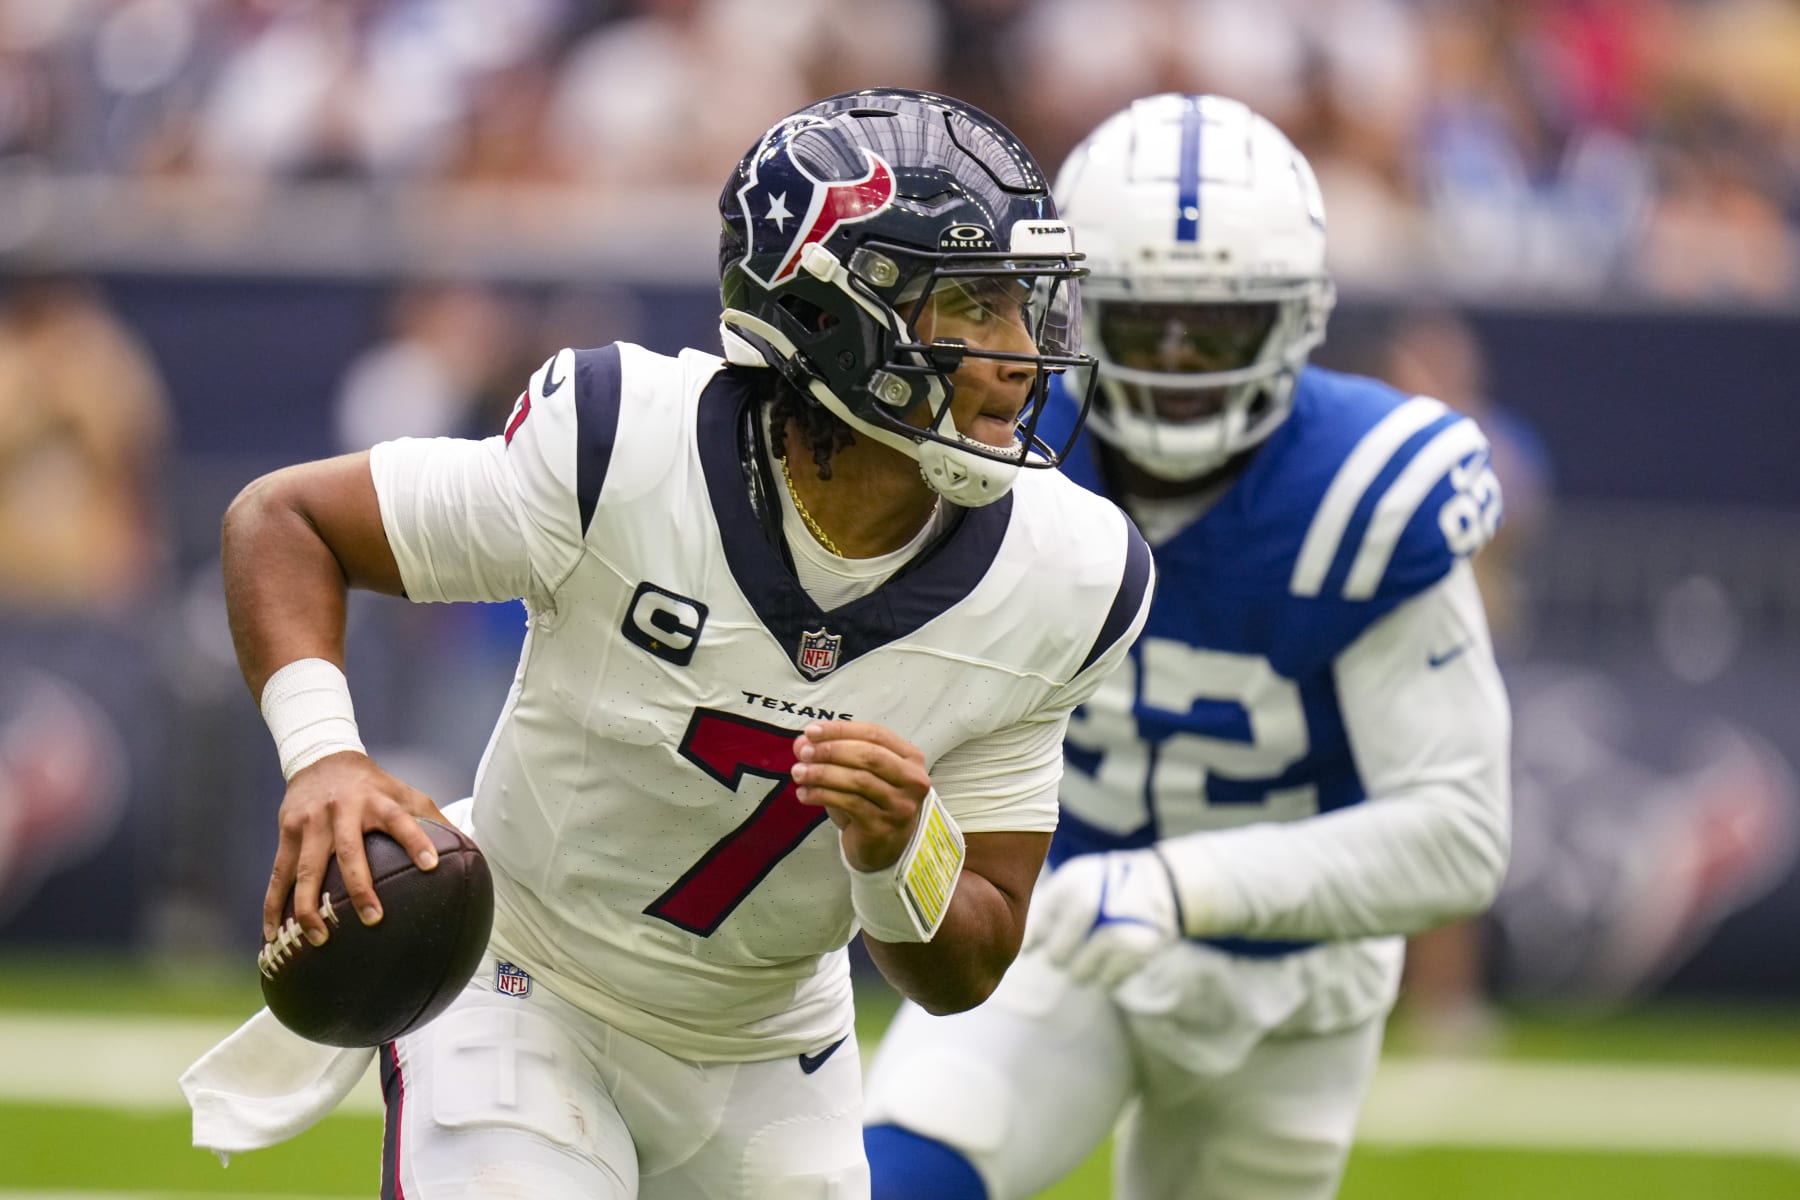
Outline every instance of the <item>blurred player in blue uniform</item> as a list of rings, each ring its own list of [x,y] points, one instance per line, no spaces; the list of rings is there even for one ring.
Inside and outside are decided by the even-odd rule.
[[[1116,1194],[1129,1200],[1295,1200],[1335,1195],[1399,980],[1404,936],[1483,909],[1497,891],[1507,859],[1509,710],[1468,559],[1495,533],[1501,502],[1480,428],[1438,401],[1306,364],[1333,306],[1319,188],[1306,160],[1271,123],[1230,99],[1165,94],[1139,101],[1098,126],[1064,165],[1055,190],[1094,271],[1083,297],[1087,347],[1102,364],[1094,414],[1064,470],[1129,509],[1154,549],[1159,573],[1150,618],[1130,658],[1077,713],[1067,735],[1061,821],[1031,913],[1025,951],[984,1006],[946,1018],[906,1005],[878,1051],[864,1118],[877,1199],[1022,1200],[1053,1184],[1114,1133]]]

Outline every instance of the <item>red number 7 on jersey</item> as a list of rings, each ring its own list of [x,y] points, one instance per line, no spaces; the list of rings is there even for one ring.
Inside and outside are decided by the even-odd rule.
[[[799,733],[717,710],[697,709],[683,738],[679,753],[734,792],[746,774],[761,776],[775,783],[749,817],[712,846],[682,877],[643,911],[702,937],[710,936],[775,866],[798,847],[826,816],[823,809],[802,804],[795,798],[793,742]]]

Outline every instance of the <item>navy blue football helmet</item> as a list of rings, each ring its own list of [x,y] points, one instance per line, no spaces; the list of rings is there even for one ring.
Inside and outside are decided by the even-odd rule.
[[[1078,420],[1060,448],[1050,448],[1035,436],[1051,374],[1081,369],[1083,417],[1096,373],[1093,359],[1079,353],[1080,311],[1076,280],[1086,273],[1037,162],[1007,129],[981,111],[953,99],[920,91],[884,88],[848,93],[815,103],[779,121],[738,164],[720,198],[722,331],[727,359],[739,364],[774,367],[796,388],[858,431],[916,459],[932,488],[956,503],[976,507],[1004,495],[1021,467],[1054,468],[1081,430]],[[1010,446],[993,446],[960,434],[951,416],[952,376],[970,358],[1028,365],[1035,373]],[[926,307],[948,304],[983,313],[989,327],[1011,335],[920,338]]]

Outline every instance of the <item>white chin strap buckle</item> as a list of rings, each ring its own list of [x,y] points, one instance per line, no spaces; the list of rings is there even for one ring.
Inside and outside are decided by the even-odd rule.
[[[942,497],[962,507],[981,507],[998,500],[1009,491],[1020,469],[1019,464],[1001,462],[936,441],[925,441],[918,444],[916,456],[927,484]]]

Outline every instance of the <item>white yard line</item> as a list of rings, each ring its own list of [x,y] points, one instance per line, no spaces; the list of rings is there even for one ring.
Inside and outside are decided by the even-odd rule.
[[[176,1080],[191,1063],[235,1028],[235,1023],[176,1018],[0,1013],[0,1101],[88,1106],[132,1110],[180,1110],[187,1105]],[[377,1072],[370,1071],[340,1111],[382,1112]]]
[[[1371,1147],[1476,1146],[1548,1149],[1800,1156],[1800,1073],[1716,1067],[1408,1058],[1390,1058],[1382,1064],[1364,1112],[1359,1139]],[[181,1019],[0,1013],[0,1102],[58,1104],[152,1111],[185,1107],[175,1079],[192,1061],[233,1028],[232,1024]],[[379,1114],[383,1105],[372,1069],[340,1111]],[[109,1200],[101,1197],[59,1195],[59,1200]],[[0,1200],[23,1200],[22,1194],[0,1192]]]
[[[1800,1073],[1690,1066],[1395,1058],[1382,1063],[1363,1115],[1358,1138],[1368,1145],[1410,1146],[1445,1145],[1637,1152],[1686,1152],[1728,1155],[1800,1155]]]

